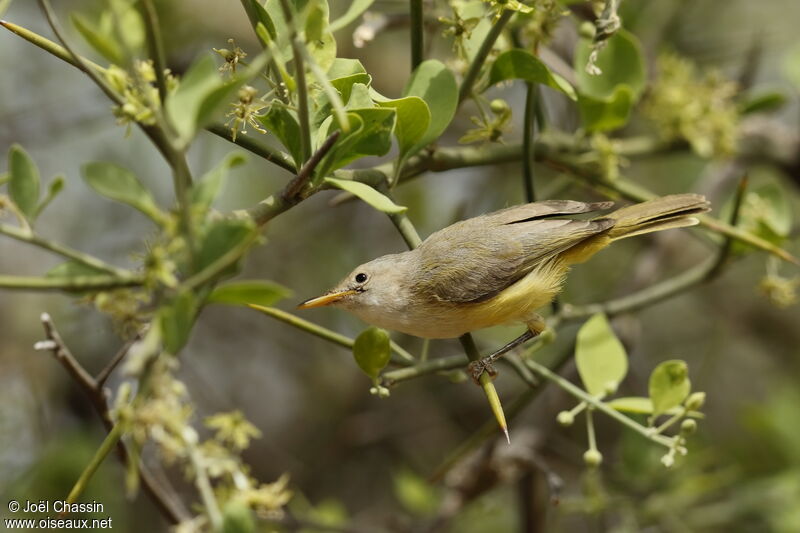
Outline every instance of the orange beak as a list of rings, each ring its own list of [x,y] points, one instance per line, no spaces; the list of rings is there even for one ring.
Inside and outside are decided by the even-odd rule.
[[[347,296],[358,293],[358,291],[353,289],[349,289],[341,291],[329,293],[324,295],[307,300],[298,305],[298,309],[307,309],[325,306],[332,304]]]

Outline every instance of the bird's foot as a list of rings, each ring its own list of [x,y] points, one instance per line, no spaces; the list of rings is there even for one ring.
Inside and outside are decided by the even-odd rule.
[[[504,354],[538,335],[540,331],[534,331],[529,329],[521,335],[493,353],[478,360],[470,362],[467,369],[474,381],[479,384],[479,379],[485,370],[492,378],[498,374],[494,366],[494,362],[504,355]]]
[[[481,375],[485,372],[493,379],[497,374],[497,370],[495,369],[493,364],[494,360],[490,355],[481,359],[469,363],[467,370],[475,383],[479,384]]]

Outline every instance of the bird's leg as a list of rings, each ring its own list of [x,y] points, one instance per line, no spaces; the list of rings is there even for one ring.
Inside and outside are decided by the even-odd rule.
[[[534,329],[530,328],[524,333],[496,351],[476,361],[469,363],[468,371],[477,384],[482,373],[486,371],[490,376],[494,377],[497,372],[493,365],[496,360],[506,353],[531,339],[535,338],[542,331],[538,328]]]

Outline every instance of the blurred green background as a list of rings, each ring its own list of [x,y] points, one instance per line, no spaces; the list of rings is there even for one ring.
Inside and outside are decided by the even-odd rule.
[[[573,405],[571,399],[551,386],[511,424],[514,446],[496,453],[497,486],[472,498],[449,526],[451,531],[514,531],[522,520],[516,503],[526,485],[544,491],[539,475],[530,484],[530,460],[542,461],[565,481],[559,504],[546,509],[552,531],[800,531],[800,306],[778,309],[757,290],[765,271],[765,255],[755,252],[732,263],[721,279],[649,309],[613,320],[633,366],[621,392],[628,396],[645,394],[649,372],[662,359],[681,358],[689,363],[693,389],[707,392],[706,418],[690,443],[691,455],[670,471],[659,464],[661,449],[599,416],[598,433],[606,463],[599,472],[587,473],[583,468],[584,427],[556,427],[554,414]],[[333,524],[348,518],[362,531],[409,531],[459,496],[445,484],[424,482],[448,454],[491,416],[477,387],[434,376],[402,384],[385,400],[368,394],[370,384],[347,351],[245,309],[210,307],[204,312],[183,355],[180,373],[197,405],[199,419],[214,412],[240,409],[264,434],[244,454],[255,476],[267,482],[288,471],[296,498],[289,508]],[[137,247],[153,228],[139,213],[94,197],[79,178],[79,166],[89,160],[110,160],[132,169],[168,204],[171,187],[167,167],[140,133],[116,126],[107,100],[82,74],[5,31],[0,36],[0,154],[17,141],[37,160],[45,179],[63,172],[67,189],[37,224],[45,235],[123,266],[132,265]],[[121,345],[108,318],[65,295],[0,292],[0,491],[3,501],[64,497],[104,435],[85,397],[48,353],[33,352],[32,345],[43,337],[38,315],[49,311],[75,356],[91,371],[98,371]],[[763,2],[654,0],[627,3],[624,24],[642,39],[648,59],[667,48],[736,80],[753,60],[753,86],[782,89],[791,103],[768,119],[796,134],[798,123],[797,88],[783,74],[790,53],[800,45],[796,28],[800,6],[795,0]],[[242,277],[272,279],[294,290],[295,298],[280,304],[285,309],[328,288],[356,264],[405,247],[388,218],[357,201],[330,208],[331,194],[319,194],[268,224],[265,243],[249,256]],[[563,297],[564,302],[586,303],[628,293],[703,260],[709,249],[684,230],[623,242],[572,272]],[[399,188],[396,195],[424,236],[456,220],[525,201],[517,164],[429,174]],[[247,51],[257,47],[239,2],[193,1],[162,2],[170,67],[180,73],[199,52],[224,45],[231,36]],[[633,161],[624,175],[661,193],[695,190],[708,194],[716,208],[727,200],[738,176],[724,177],[724,163],[710,164],[684,151]],[[337,34],[340,56],[361,58],[380,92],[397,97],[408,74],[407,26],[400,21],[361,48],[354,48],[350,35],[355,25]],[[122,467],[115,457],[105,463],[82,500],[101,500],[117,531],[158,531],[168,526],[141,493],[132,503],[125,498]],[[218,209],[243,208],[283,186],[290,175],[252,157],[248,165],[235,169]],[[39,275],[59,260],[4,238],[0,240],[0,273]],[[190,165],[199,173],[221,159],[233,146],[206,133],[192,146]],[[778,180],[798,215],[800,176],[784,175],[763,164],[749,167],[753,185]],[[303,316],[353,337],[365,326],[345,312],[325,309],[304,312]],[[16,1],[4,18],[50,36],[34,2]],[[557,94],[546,93],[545,104],[551,123],[570,132],[578,121]],[[519,329],[499,328],[476,335],[483,351],[510,339]],[[525,388],[507,370],[496,380],[502,399],[511,399]],[[466,105],[440,144],[453,145],[469,124],[470,107]],[[565,20],[553,46],[557,54],[568,53],[575,38],[574,24]],[[523,108],[524,92],[519,87],[496,90],[517,111]],[[431,355],[451,355],[461,350],[456,341],[433,341]],[[555,173],[537,167],[538,191],[554,190]],[[372,10],[392,14],[405,13],[406,2],[378,1]],[[57,8],[91,13],[101,2],[71,1]],[[590,198],[586,190],[576,185],[560,192],[561,197]],[[394,340],[418,352],[421,340],[397,335]],[[450,44],[438,39],[428,55],[446,55]],[[553,354],[569,346],[569,329],[550,350]],[[509,143],[521,136],[520,117],[515,115]],[[788,249],[800,254],[796,221]],[[332,1],[332,12],[343,13],[348,3]],[[563,374],[575,378],[574,368],[568,364]]]

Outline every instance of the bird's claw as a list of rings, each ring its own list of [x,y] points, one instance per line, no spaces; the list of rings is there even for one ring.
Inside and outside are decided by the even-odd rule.
[[[494,367],[493,362],[493,358],[489,357],[486,357],[479,360],[470,362],[467,369],[473,380],[476,384],[480,384],[479,379],[485,371],[492,379],[497,375],[497,371]]]

